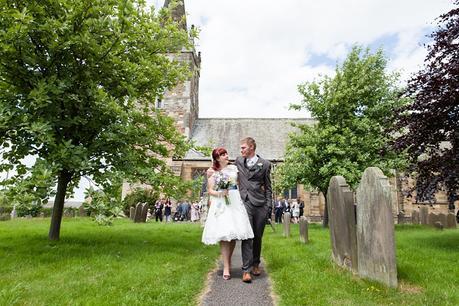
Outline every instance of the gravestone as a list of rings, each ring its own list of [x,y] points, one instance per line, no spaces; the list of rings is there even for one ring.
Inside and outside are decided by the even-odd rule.
[[[129,215],[131,220],[134,220],[135,218],[135,211],[136,211],[134,207],[131,206],[130,209],[130,213]]]
[[[141,222],[142,210],[142,205],[143,204],[139,203],[136,205],[135,212],[134,221],[135,223],[139,223]]]
[[[145,223],[147,219],[148,208],[148,204],[147,203],[143,203],[142,206],[141,222]]]
[[[290,227],[291,217],[290,213],[286,212],[288,213],[284,213],[283,218],[283,236],[286,237],[290,237]]]
[[[397,271],[395,249],[394,224],[391,201],[391,191],[388,179],[378,167],[370,167],[365,170],[357,191],[357,236],[358,258],[358,274],[362,277],[367,278],[381,282],[390,287],[397,287]]]
[[[404,224],[405,222],[405,217],[404,212],[399,212],[397,215],[397,223],[400,224]]]
[[[457,226],[457,222],[455,214],[450,212],[449,214],[448,212],[446,226],[448,228],[456,228]]]
[[[420,224],[425,225],[429,224],[428,223],[428,207],[424,206],[421,206],[419,209],[419,214]]]
[[[435,221],[433,225],[434,227],[440,230],[443,230],[444,226],[440,221]]]
[[[427,223],[428,225],[433,227],[435,226],[435,222],[441,222],[439,215],[440,214],[433,213],[429,213],[427,219]]]
[[[343,176],[333,176],[330,180],[327,195],[327,202],[329,218],[330,234],[332,249],[332,257],[337,264],[353,271],[357,272],[358,268],[357,246],[356,229],[355,209],[354,204],[353,194]]]
[[[412,224],[419,224],[419,212],[415,210],[413,210],[412,215]]]
[[[85,210],[83,205],[82,204],[79,208],[79,216],[82,217],[86,217],[87,215],[86,211]]]
[[[13,209],[10,214],[11,218],[12,219],[13,219],[17,218],[17,214],[16,207],[14,204]]]
[[[438,222],[439,220],[442,224],[444,228],[447,227],[447,215],[443,213],[440,213],[438,216]]]
[[[299,220],[299,221],[300,241],[304,243],[308,243],[308,222],[306,217],[305,216],[301,216]]]
[[[40,214],[40,218],[44,218],[45,216],[44,212],[41,212]]]

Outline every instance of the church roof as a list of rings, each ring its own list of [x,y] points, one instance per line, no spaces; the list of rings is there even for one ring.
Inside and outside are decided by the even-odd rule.
[[[283,160],[289,133],[298,129],[290,123],[313,124],[315,120],[306,118],[297,119],[291,118],[200,118],[195,121],[190,137],[197,145],[214,147],[221,146],[225,147],[228,151],[231,160],[240,155],[240,140],[246,137],[250,137],[254,138],[257,144],[257,154],[266,159],[271,160]],[[198,152],[190,150],[185,156],[184,160],[210,160],[210,156],[205,156]]]

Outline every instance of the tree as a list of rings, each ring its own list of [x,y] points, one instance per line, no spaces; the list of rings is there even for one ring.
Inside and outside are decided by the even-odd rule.
[[[426,201],[433,201],[436,190],[445,187],[450,203],[449,209],[454,209],[454,201],[457,197],[459,189],[459,36],[459,6],[449,12],[439,17],[439,28],[430,37],[434,40],[432,45],[428,46],[428,54],[425,60],[425,67],[410,79],[405,94],[414,101],[398,111],[397,123],[394,130],[399,132],[399,137],[394,141],[394,146],[398,151],[406,150],[410,158],[410,170],[415,172],[417,200]],[[459,1],[455,0],[455,4],[459,5]]]
[[[350,185],[355,188],[365,168],[371,166],[377,166],[387,173],[392,169],[398,169],[403,163],[403,159],[385,148],[390,136],[384,133],[385,127],[393,125],[392,109],[403,104],[406,100],[398,98],[400,90],[396,87],[397,75],[385,73],[387,62],[381,49],[374,54],[355,45],[342,65],[337,65],[335,77],[323,76],[319,81],[309,82],[298,86],[304,100],[299,104],[291,106],[295,109],[308,109],[316,121],[314,125],[298,125],[300,131],[289,136],[285,161],[276,172],[278,188],[285,188],[298,183],[315,188],[326,195],[331,176],[342,175]],[[324,226],[328,223],[327,209],[325,209]]]
[[[101,186],[108,185],[114,172],[134,181],[147,182],[155,186],[161,186],[172,174],[165,161],[168,157],[182,155],[187,148],[185,141],[175,128],[173,120],[154,109],[154,101],[170,88],[187,77],[188,67],[166,55],[191,47],[190,35],[172,20],[167,10],[149,11],[142,0],[48,0],[12,1],[0,0],[0,144],[2,148],[2,171],[15,169],[19,175],[5,184],[28,178],[33,174],[34,166],[27,168],[22,159],[28,156],[36,156],[36,165],[44,166],[53,174],[52,184],[58,184],[49,234],[50,240],[58,240],[65,196],[70,194],[82,175],[89,175]]]

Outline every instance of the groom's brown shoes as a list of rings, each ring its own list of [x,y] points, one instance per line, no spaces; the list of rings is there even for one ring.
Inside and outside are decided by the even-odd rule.
[[[259,266],[253,266],[251,271],[252,275],[256,276],[260,276],[261,274],[261,268],[260,270]]]
[[[242,279],[243,282],[247,283],[251,283],[252,281],[252,280],[251,276],[249,272],[243,272]]]

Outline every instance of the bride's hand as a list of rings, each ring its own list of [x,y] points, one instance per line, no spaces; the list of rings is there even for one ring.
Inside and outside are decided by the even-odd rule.
[[[225,189],[221,191],[222,193],[221,192],[222,198],[224,196],[228,196],[228,189]]]

